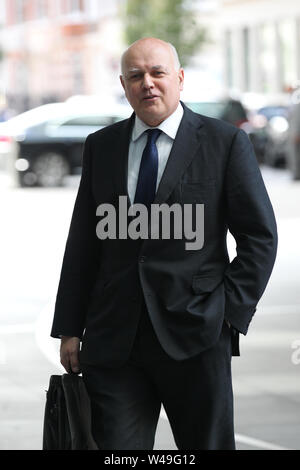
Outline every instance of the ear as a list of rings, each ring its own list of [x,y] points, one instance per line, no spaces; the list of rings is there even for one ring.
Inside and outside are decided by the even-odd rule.
[[[125,87],[124,80],[122,76],[121,74],[119,78],[120,78],[120,81],[125,92]]]
[[[184,80],[184,71],[181,67],[178,74],[180,89],[181,92],[183,90]]]

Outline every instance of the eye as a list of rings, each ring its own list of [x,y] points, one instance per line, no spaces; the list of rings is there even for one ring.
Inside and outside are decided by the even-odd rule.
[[[135,80],[140,78],[141,74],[137,73],[135,74],[130,75],[129,79],[131,80]]]

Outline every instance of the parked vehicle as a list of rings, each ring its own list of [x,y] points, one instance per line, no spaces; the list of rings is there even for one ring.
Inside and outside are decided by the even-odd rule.
[[[266,165],[274,167],[283,167],[286,165],[289,127],[289,111],[290,113],[289,106],[275,105],[273,106],[265,106],[257,110],[254,120],[259,118],[259,117],[264,119],[264,124],[261,128],[261,131],[264,136],[264,144],[263,161]]]
[[[88,103],[71,102],[47,104],[21,114],[0,125],[0,159],[4,160],[16,179],[18,186],[60,186],[63,182],[66,175],[80,174],[83,145],[88,134],[127,117],[131,115],[131,107],[124,105],[112,105],[103,110],[100,105]]]
[[[258,160],[260,163],[262,150],[261,134],[257,132],[250,122],[245,108],[239,100],[229,98],[227,99],[213,100],[209,101],[189,102],[185,103],[189,108],[198,113],[206,116],[224,120],[246,131],[252,143]]]
[[[290,171],[293,180],[300,180],[300,102],[292,106],[290,114],[290,126],[288,135],[287,154],[287,165]]]
[[[185,104],[191,109],[195,112],[208,116],[224,120],[233,124],[237,126],[237,127],[241,127],[248,124],[247,112],[240,101],[232,99],[224,99],[224,100],[193,102],[186,102]]]

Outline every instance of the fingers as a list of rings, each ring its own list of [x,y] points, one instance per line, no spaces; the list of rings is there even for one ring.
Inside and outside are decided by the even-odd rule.
[[[77,374],[81,372],[80,367],[78,356],[78,350],[77,353],[71,353],[70,358],[70,362],[71,370],[72,372]]]
[[[60,361],[67,373],[81,373],[80,367],[79,358],[79,346],[80,342],[79,338],[63,337],[61,341],[60,356]]]

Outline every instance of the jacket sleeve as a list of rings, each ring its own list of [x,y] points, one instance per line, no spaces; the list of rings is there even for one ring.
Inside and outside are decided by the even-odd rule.
[[[246,133],[240,130],[234,136],[228,163],[226,177],[226,200],[228,227],[236,242],[237,255],[232,261],[226,271],[224,280],[226,300],[225,307],[225,318],[241,333],[246,334],[252,317],[256,310],[256,306],[266,287],[274,265],[277,249],[277,228],[274,213],[259,169],[254,151]]]
[[[87,306],[97,271],[99,260],[99,241],[96,236],[96,205],[92,194],[91,183],[91,160],[90,135],[86,141],[83,154],[82,170],[82,174],[78,192],[76,199],[65,249],[55,306],[54,318],[51,332],[51,336],[56,338],[62,335],[67,336],[74,336],[82,338],[85,322],[86,312]]]

